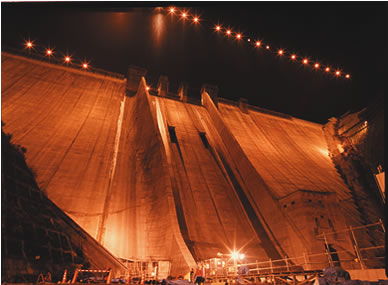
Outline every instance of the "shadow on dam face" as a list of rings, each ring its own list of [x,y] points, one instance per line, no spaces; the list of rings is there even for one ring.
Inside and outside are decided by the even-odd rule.
[[[80,71],[2,52],[2,118],[5,123],[5,131],[11,133],[15,142],[27,148],[26,163],[35,170],[37,184],[58,207],[116,257],[126,259],[149,260],[168,260],[171,264],[171,275],[189,272],[200,261],[238,250],[246,255],[246,262],[300,256],[324,251],[324,242],[314,236],[315,218],[321,216],[332,221],[332,227],[337,230],[361,223],[360,213],[354,205],[352,193],[338,174],[328,154],[325,135],[321,125],[240,103],[231,102],[218,97],[214,88],[202,89],[202,103],[189,101],[182,87],[180,97],[169,92],[167,78],[162,78],[160,92],[155,94],[146,88],[145,71],[141,69],[129,69],[128,80]],[[334,246],[352,250],[351,241],[347,238],[343,240],[329,240]]]

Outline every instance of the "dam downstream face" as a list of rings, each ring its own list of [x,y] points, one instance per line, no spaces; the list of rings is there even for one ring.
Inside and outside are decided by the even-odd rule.
[[[279,259],[285,256],[300,256],[302,252],[314,253],[323,249],[323,241],[318,241],[307,229],[314,226],[314,217],[309,214],[333,217],[333,228],[342,230],[348,222],[359,223],[359,213],[351,203],[352,197],[328,156],[326,142],[321,125],[251,109],[245,112],[237,105],[220,99],[217,104],[207,92],[202,93],[202,104],[193,104],[178,99],[149,95],[143,77],[138,82],[137,92],[127,93],[127,80],[75,70],[2,52],[2,119],[5,131],[12,134],[14,142],[26,148],[27,163],[36,173],[38,185],[59,208],[67,214],[116,257],[128,259],[146,259],[151,257],[172,262],[171,274],[186,273],[199,261],[216,257],[218,253],[226,254],[233,250],[245,251],[247,260]],[[316,214],[308,200],[321,199],[324,204]],[[336,209],[336,199],[351,201]],[[344,247],[350,246],[346,240],[337,243]]]

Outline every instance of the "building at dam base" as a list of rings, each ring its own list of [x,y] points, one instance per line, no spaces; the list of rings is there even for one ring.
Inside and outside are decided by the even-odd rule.
[[[383,236],[376,230],[358,231],[355,238],[350,233],[334,234],[350,227],[355,228],[376,222],[383,216],[381,201],[372,188],[356,181],[350,185],[345,173],[339,171],[337,166],[342,154],[339,149],[336,122],[332,121],[325,126],[249,105],[244,99],[236,103],[220,98],[216,86],[204,85],[201,91],[201,101],[197,102],[187,94],[187,86],[182,85],[176,95],[168,91],[168,78],[162,76],[156,90],[147,88],[145,69],[130,67],[127,79],[77,70],[3,52],[2,57],[2,117],[4,131],[12,135],[12,142],[24,147],[27,165],[35,172],[37,185],[52,202],[118,260],[148,260],[169,261],[171,275],[186,274],[199,262],[230,254],[235,251],[245,255],[244,263],[293,258],[291,264],[308,269],[323,269],[330,261],[349,269],[361,267],[356,248],[375,247],[383,243]],[[382,247],[362,253],[365,259],[362,265],[369,268],[381,267],[383,261],[372,257],[383,256]]]

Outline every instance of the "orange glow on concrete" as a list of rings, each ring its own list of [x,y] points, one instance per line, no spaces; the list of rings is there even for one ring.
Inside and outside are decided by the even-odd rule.
[[[344,151],[344,149],[341,144],[337,144],[337,148],[340,153],[343,153]]]
[[[291,55],[291,59],[294,60],[296,59],[296,55],[292,54],[294,55]]]

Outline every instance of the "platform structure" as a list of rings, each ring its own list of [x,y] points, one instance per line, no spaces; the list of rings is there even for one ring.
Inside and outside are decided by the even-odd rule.
[[[335,235],[343,236],[347,235],[351,236],[354,247],[352,253],[348,252],[349,256],[353,255],[354,259],[343,260],[339,260],[338,256],[342,252],[331,252],[328,250],[317,254],[291,258],[286,257],[282,259],[265,261],[250,263],[245,263],[238,257],[234,259],[229,255],[224,256],[221,254],[217,257],[200,262],[199,266],[203,268],[207,279],[209,283],[232,282],[258,283],[263,282],[274,284],[283,284],[282,282],[290,284],[309,284],[322,275],[323,270],[308,270],[307,268],[323,268],[338,266],[348,268],[355,268],[352,272],[359,272],[373,270],[368,268],[368,264],[373,264],[384,260],[384,256],[382,252],[385,248],[385,244],[380,244],[366,248],[360,248],[357,238],[361,236],[360,232],[374,229],[378,229],[383,237],[385,233],[385,227],[381,220],[376,223],[368,225],[352,228],[352,227],[339,231],[319,234],[318,237],[324,239],[329,249],[326,236]],[[317,265],[312,266],[311,261],[319,254],[324,261]],[[361,272],[356,276],[364,276]],[[302,264],[297,262],[303,260]]]

